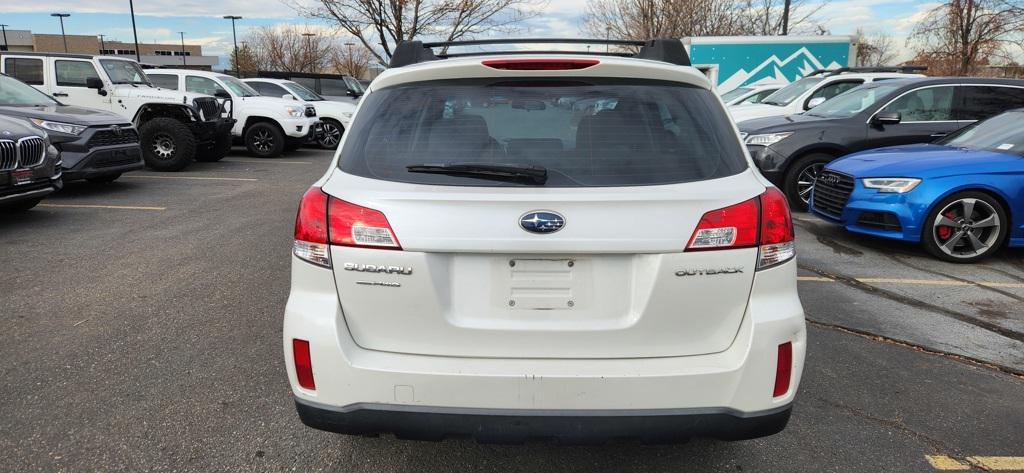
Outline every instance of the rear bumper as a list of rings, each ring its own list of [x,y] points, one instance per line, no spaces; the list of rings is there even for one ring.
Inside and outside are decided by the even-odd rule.
[[[681,424],[710,422],[731,425],[728,417],[744,419],[782,413],[793,401],[800,381],[806,344],[803,310],[797,297],[795,260],[758,273],[755,278],[746,314],[731,346],[722,352],[691,356],[612,359],[527,359],[430,356],[368,350],[357,345],[348,330],[331,270],[317,267],[293,257],[292,287],[285,313],[283,340],[286,365],[293,393],[300,404],[319,410],[299,408],[305,422],[314,427],[340,431],[352,424],[352,431],[399,432],[410,419],[435,428],[456,435],[467,426],[482,424],[507,425],[507,416],[479,418],[465,413],[480,409],[522,412],[525,418],[537,417],[537,412],[558,412],[563,419],[553,424],[543,421],[537,429],[572,429],[594,422],[594,433],[617,424],[576,419],[593,417],[593,411],[627,413],[620,418],[686,415]],[[292,350],[292,339],[309,341],[316,390],[306,390],[297,383]],[[779,344],[793,343],[793,368],[790,389],[782,396],[772,397]],[[411,412],[471,417],[463,420],[423,415],[382,414],[378,412]],[[695,430],[692,435],[720,436],[718,430]],[[667,420],[656,420],[651,426],[672,424]],[[760,432],[755,425],[749,432]]]
[[[340,409],[297,398],[296,408],[302,422],[309,427],[337,433],[361,435],[391,433],[402,439],[440,440],[446,437],[471,437],[481,442],[516,443],[538,438],[553,438],[562,443],[588,443],[619,439],[639,439],[646,442],[662,442],[699,437],[708,437],[726,440],[744,440],[772,435],[784,429],[790,417],[791,405],[783,406],[764,412],[742,413],[724,409],[679,409],[660,412],[656,411],[519,411],[456,409],[383,405],[362,405],[347,409]]]

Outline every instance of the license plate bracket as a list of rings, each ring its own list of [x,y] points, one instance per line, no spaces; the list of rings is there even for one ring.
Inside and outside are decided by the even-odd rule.
[[[509,274],[509,287],[508,300],[509,308],[513,310],[571,310],[577,305],[574,297],[576,282],[574,276],[577,263],[574,259],[546,259],[525,258],[508,260]]]
[[[33,180],[34,174],[33,170],[29,169],[19,169],[13,171],[11,175],[15,185],[22,185],[31,183]]]

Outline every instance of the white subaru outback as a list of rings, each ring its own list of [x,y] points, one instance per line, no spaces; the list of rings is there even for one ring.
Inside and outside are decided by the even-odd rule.
[[[636,55],[566,53],[434,54],[432,48],[481,44],[404,42],[364,97],[328,172],[302,196],[295,227],[291,291],[285,312],[283,338],[288,375],[301,420],[310,427],[349,434],[393,433],[400,438],[428,439],[467,435],[486,442],[515,442],[538,437],[573,443],[625,438],[667,442],[695,436],[742,440],[777,433],[786,425],[802,371],[806,341],[803,309],[798,299],[793,226],[785,197],[756,171],[719,99],[676,39],[644,42],[608,41],[640,50]],[[581,40],[528,40],[567,43]]]

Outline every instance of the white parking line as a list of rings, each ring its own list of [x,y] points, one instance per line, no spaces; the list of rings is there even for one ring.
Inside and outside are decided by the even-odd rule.
[[[195,180],[210,180],[233,181],[250,181],[248,182],[259,181],[255,178],[245,178],[223,177],[190,176],[167,176],[145,175],[123,175],[122,178],[136,178],[159,179],[172,179]]]
[[[249,163],[272,164],[312,164],[312,162],[302,161],[275,160],[269,159],[264,160],[248,159],[223,159],[219,162],[228,162]]]
[[[109,205],[76,204],[60,204],[40,203],[38,207],[59,208],[77,208],[100,209],[136,210],[159,211],[166,210],[166,207],[133,206]]]

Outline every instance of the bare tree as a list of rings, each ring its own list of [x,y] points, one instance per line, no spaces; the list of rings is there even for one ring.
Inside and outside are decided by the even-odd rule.
[[[584,28],[590,35],[598,37],[609,36],[626,39],[677,38],[692,36],[725,35],[771,35],[780,34],[782,30],[783,0],[592,0],[588,3]],[[825,3],[811,4],[804,0],[792,0],[790,14],[789,31],[814,28],[811,18]]]
[[[260,27],[249,34],[246,41],[251,49],[259,70],[271,70],[291,72],[318,72],[324,69],[327,64],[333,41],[333,37],[317,34],[312,34],[297,26],[289,25],[276,27]]]
[[[896,59],[897,55],[895,49],[895,45],[892,36],[884,33],[870,34],[866,34],[862,28],[858,28],[856,34],[860,39],[857,51],[856,62],[858,66],[880,66],[892,64]]]
[[[344,74],[359,78],[365,78],[370,64],[374,59],[373,53],[360,46],[355,46],[350,43],[343,47],[333,48],[331,56],[331,67],[335,73]]]
[[[237,51],[237,57],[232,53],[230,60],[230,70],[239,72],[242,74],[251,74],[257,72],[260,68],[256,55],[246,40]]]
[[[1024,46],[1024,0],[950,0],[930,11],[912,32],[909,42],[913,44],[917,56],[914,60],[928,65],[930,72],[941,74],[966,75],[976,73],[979,67],[990,64],[995,61],[1007,61],[1011,55],[1011,50]]]
[[[544,4],[544,0],[316,0],[314,8],[293,0],[291,5],[304,16],[334,23],[347,34],[358,39],[364,48],[372,53],[379,63],[386,64],[398,42],[427,36],[452,41],[467,38],[492,31],[509,32],[519,23],[538,14],[538,7]]]

